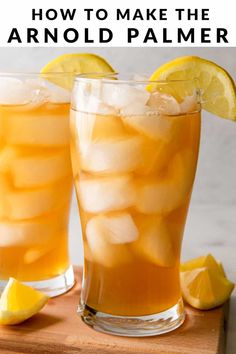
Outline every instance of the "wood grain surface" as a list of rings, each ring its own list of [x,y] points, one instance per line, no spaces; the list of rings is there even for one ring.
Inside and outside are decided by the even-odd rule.
[[[49,354],[53,353],[60,354],[72,354],[76,353],[81,354],[127,354],[131,353],[136,354],[146,354],[150,353],[167,354],[224,354],[226,313],[227,313],[226,307],[220,307],[214,310],[208,311],[198,311],[186,306],[187,317],[185,323],[178,329],[170,333],[159,336],[144,338],[130,338],[118,337],[99,333],[93,330],[84,324],[76,313],[77,305],[79,301],[79,297],[81,284],[81,269],[76,268],[76,272],[77,284],[71,291],[64,295],[50,300],[47,306],[37,315],[20,325],[8,327],[0,326],[0,354],[20,354],[24,353],[33,354]]]

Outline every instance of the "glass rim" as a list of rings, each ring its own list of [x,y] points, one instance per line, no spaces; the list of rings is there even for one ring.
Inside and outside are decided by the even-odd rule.
[[[120,79],[116,77],[121,73],[117,72],[111,72],[103,73],[89,72],[91,73],[76,74],[74,80],[75,84],[81,81],[82,82],[94,82],[95,80],[99,80],[103,83],[114,84],[135,84],[140,85],[155,84],[166,85],[170,84],[187,83],[193,83],[193,82],[197,83],[199,82],[198,78],[188,79],[163,80],[159,80],[141,79],[142,80],[136,79]],[[111,78],[115,79],[116,80],[111,80]],[[140,75],[138,74],[136,73],[136,75]]]
[[[139,79],[120,79],[116,77],[121,73],[119,72],[113,72],[99,73],[95,72],[81,73],[81,74],[74,72],[50,72],[46,73],[36,72],[22,72],[19,71],[15,72],[0,72],[0,77],[29,77],[36,76],[44,78],[49,77],[55,76],[56,77],[73,76],[75,85],[78,81],[87,82],[94,82],[95,80],[99,80],[104,83],[113,84],[133,84],[146,85],[151,83],[163,85],[183,83],[194,83],[192,82],[198,83],[198,78],[188,79],[161,80]],[[136,73],[136,75],[143,75],[141,74]],[[111,78],[116,79],[111,81]]]

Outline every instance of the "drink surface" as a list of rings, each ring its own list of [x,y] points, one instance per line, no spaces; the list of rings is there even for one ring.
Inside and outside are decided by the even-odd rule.
[[[11,276],[23,281],[33,281],[49,279],[63,273],[69,267],[67,230],[72,182],[72,176],[70,164],[69,141],[69,103],[50,103],[45,100],[39,104],[27,103],[23,105],[12,104],[0,105],[0,122],[1,126],[0,147],[0,280],[7,279]]]
[[[94,101],[92,98],[88,107],[93,113],[88,113],[78,98],[78,109],[71,111],[71,120],[72,142],[71,146],[73,170],[81,220],[85,255],[84,282],[81,301],[95,310],[114,315],[140,316],[158,313],[174,306],[181,297],[179,278],[179,263],[182,238],[196,167],[198,153],[200,130],[200,113],[192,100],[193,106],[187,104],[187,111],[170,112],[175,101],[162,102],[167,96],[150,97],[148,101],[149,106],[157,103],[160,112],[144,112],[142,105],[138,99],[132,103],[132,107],[117,113],[113,105],[98,104],[92,109]],[[161,110],[165,105],[165,111]]]

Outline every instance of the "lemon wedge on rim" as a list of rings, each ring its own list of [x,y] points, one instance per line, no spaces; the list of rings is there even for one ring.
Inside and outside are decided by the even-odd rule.
[[[73,86],[73,82],[75,75],[89,73],[96,73],[100,74],[109,73],[114,73],[114,70],[108,62],[103,58],[95,54],[89,53],[73,53],[71,54],[65,54],[58,57],[54,59],[44,66],[41,71],[41,74],[45,75],[48,80],[61,87],[68,90],[71,90]]]
[[[236,89],[234,81],[226,70],[213,62],[196,56],[183,56],[175,59],[161,66],[151,75],[150,80],[152,81],[159,80],[190,80],[197,79],[199,88],[201,89],[201,95],[202,107],[209,112],[221,117],[233,120],[236,120]],[[175,85],[177,96],[184,97],[181,93],[186,85],[177,81]],[[155,82],[148,85],[148,91],[153,91],[155,88]]]
[[[13,325],[18,324],[28,319],[40,311],[48,301],[49,297],[45,294],[30,287],[25,285],[13,278],[10,278],[5,288],[2,293],[0,300],[0,325]]]

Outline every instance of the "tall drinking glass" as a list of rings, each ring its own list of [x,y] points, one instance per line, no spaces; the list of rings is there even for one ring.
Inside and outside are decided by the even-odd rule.
[[[59,295],[72,287],[74,281],[73,272],[69,259],[68,250],[68,222],[72,185],[72,177],[69,148],[69,111],[70,93],[59,87],[57,83],[67,78],[60,74],[21,74],[0,74],[0,236],[0,287],[4,286],[9,277],[14,277],[46,292],[51,296]]]
[[[179,270],[181,244],[196,168],[198,154],[200,130],[200,109],[198,93],[195,81],[151,82],[136,77],[136,80],[120,80],[118,76],[99,77],[93,74],[76,78],[72,98],[71,121],[72,145],[71,143],[72,164],[81,221],[84,247],[84,265],[83,284],[79,309],[83,321],[97,330],[118,335],[131,336],[146,336],[168,332],[180,326],[184,320],[184,310],[181,296]]]

